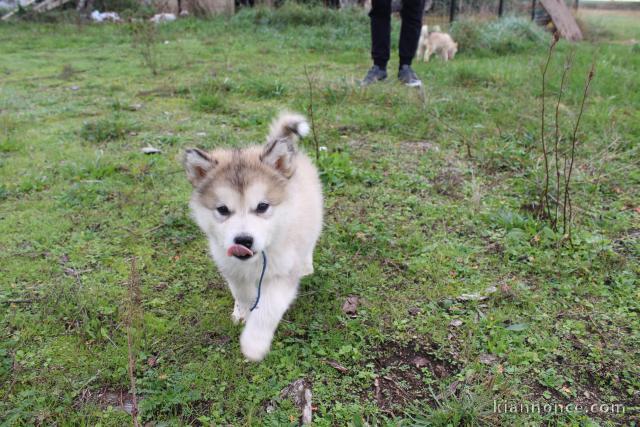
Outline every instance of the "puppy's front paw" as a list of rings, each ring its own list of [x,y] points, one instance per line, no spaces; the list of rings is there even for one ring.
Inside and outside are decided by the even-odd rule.
[[[244,323],[244,317],[239,314],[236,310],[234,310],[231,316],[233,324],[236,325],[237,325],[240,323]]]
[[[241,306],[238,302],[234,302],[234,309],[231,316],[232,318],[233,323],[237,325],[239,323],[244,323],[249,311],[247,307],[241,307]]]
[[[242,334],[240,340],[241,350],[243,354],[249,361],[258,362],[262,360],[269,351],[271,343],[271,337],[258,336],[254,334],[249,333],[245,330]]]

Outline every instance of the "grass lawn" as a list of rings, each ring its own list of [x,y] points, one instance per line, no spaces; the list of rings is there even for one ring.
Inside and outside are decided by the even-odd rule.
[[[453,62],[418,63],[415,68],[426,84],[424,94],[391,81],[362,90],[355,83],[368,69],[368,26],[365,14],[287,8],[276,14],[254,11],[208,21],[186,19],[151,30],[140,26],[133,44],[130,25],[100,25],[4,23],[0,27],[0,421],[9,425],[128,425],[131,402],[127,331],[131,339],[141,422],[153,425],[297,425],[301,411],[281,391],[300,378],[312,388],[315,425],[579,425],[638,424],[640,395],[640,166],[640,49],[617,40],[637,37],[637,27],[629,21],[627,37],[618,24],[612,37],[571,45],[561,41],[548,71],[547,134],[553,135],[553,113],[565,55],[574,51],[574,63],[559,109],[564,148],[578,113],[585,77],[593,59],[597,68],[579,131],[573,182],[573,244],[557,245],[562,236],[530,210],[539,199],[544,169],[540,144],[541,71],[549,40],[507,54],[461,50]],[[315,274],[303,280],[299,297],[280,325],[270,355],[260,364],[245,363],[238,347],[240,327],[231,324],[232,297],[207,254],[207,243],[188,215],[190,187],[179,160],[186,147],[238,146],[263,141],[270,120],[282,109],[307,112],[310,93],[305,68],[312,83],[315,126],[321,150],[319,160],[326,200],[326,224],[315,256]],[[588,411],[512,413],[494,405],[574,403]],[[131,258],[136,257],[140,288],[132,298],[129,287]],[[341,307],[348,296],[360,298],[355,315],[344,314]],[[150,144],[163,153],[145,156],[140,150]]]

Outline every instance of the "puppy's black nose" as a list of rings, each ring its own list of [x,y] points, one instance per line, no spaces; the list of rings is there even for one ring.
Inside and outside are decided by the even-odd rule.
[[[250,249],[251,249],[253,242],[253,237],[252,237],[248,235],[239,235],[235,237],[234,242],[236,244],[238,244],[246,247]]]

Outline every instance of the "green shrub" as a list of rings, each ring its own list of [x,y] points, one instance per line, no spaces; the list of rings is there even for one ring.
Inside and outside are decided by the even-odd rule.
[[[535,47],[545,45],[547,36],[545,32],[534,23],[527,19],[512,17],[488,22],[480,22],[469,20],[462,20],[454,23],[451,28],[452,36],[459,46],[460,52],[470,52],[476,54],[510,54],[522,52]]]
[[[5,187],[4,186],[0,186],[0,201],[2,201],[8,199],[10,195],[10,191]]]
[[[223,99],[219,95],[218,93],[202,93],[197,96],[195,102],[196,107],[199,111],[212,113],[223,109],[224,105]]]
[[[129,29],[131,36],[132,47],[139,53],[142,59],[144,66],[148,68],[152,75],[158,75],[157,47],[157,30],[155,24],[145,20],[138,20],[136,21],[132,21],[129,25]]]
[[[0,116],[0,153],[5,153],[18,151],[20,146],[17,139],[17,122],[7,116]]]
[[[453,76],[456,83],[462,86],[488,86],[496,83],[496,79],[486,70],[469,67],[462,67],[464,68],[459,68],[454,71]]]
[[[80,136],[87,141],[97,143],[112,141],[124,138],[127,134],[136,128],[129,121],[125,120],[119,115],[115,115],[111,118],[105,119],[101,119],[91,122],[85,122],[80,132]]]
[[[587,21],[578,17],[576,20],[585,40],[593,42],[611,40],[615,37],[613,31],[601,22]]]
[[[233,88],[231,82],[226,80],[221,82],[213,79],[212,80],[208,80],[190,90],[193,96],[194,107],[196,110],[208,113],[212,113],[218,111],[226,111],[225,94],[230,92]]]
[[[257,78],[255,79],[246,81],[242,86],[243,92],[263,99],[273,99],[283,97],[287,92],[287,87],[281,82],[277,80]]]
[[[367,19],[366,14],[360,9],[355,8],[342,10],[327,8],[320,5],[308,5],[292,2],[287,2],[279,8],[267,8],[263,7],[247,8],[241,10],[231,19],[235,22],[242,23],[252,22],[257,25],[273,26],[277,27],[294,26],[327,26],[350,27],[356,25],[367,24]]]

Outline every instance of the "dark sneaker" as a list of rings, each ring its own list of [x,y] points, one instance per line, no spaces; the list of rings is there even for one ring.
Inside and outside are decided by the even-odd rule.
[[[421,80],[417,76],[415,72],[413,71],[409,65],[403,65],[400,69],[398,73],[398,77],[399,81],[407,86],[412,87],[418,87],[422,85]]]
[[[374,65],[368,72],[364,79],[360,82],[362,86],[367,86],[371,84],[376,82],[385,80],[387,77],[387,72],[383,69],[376,65]]]

